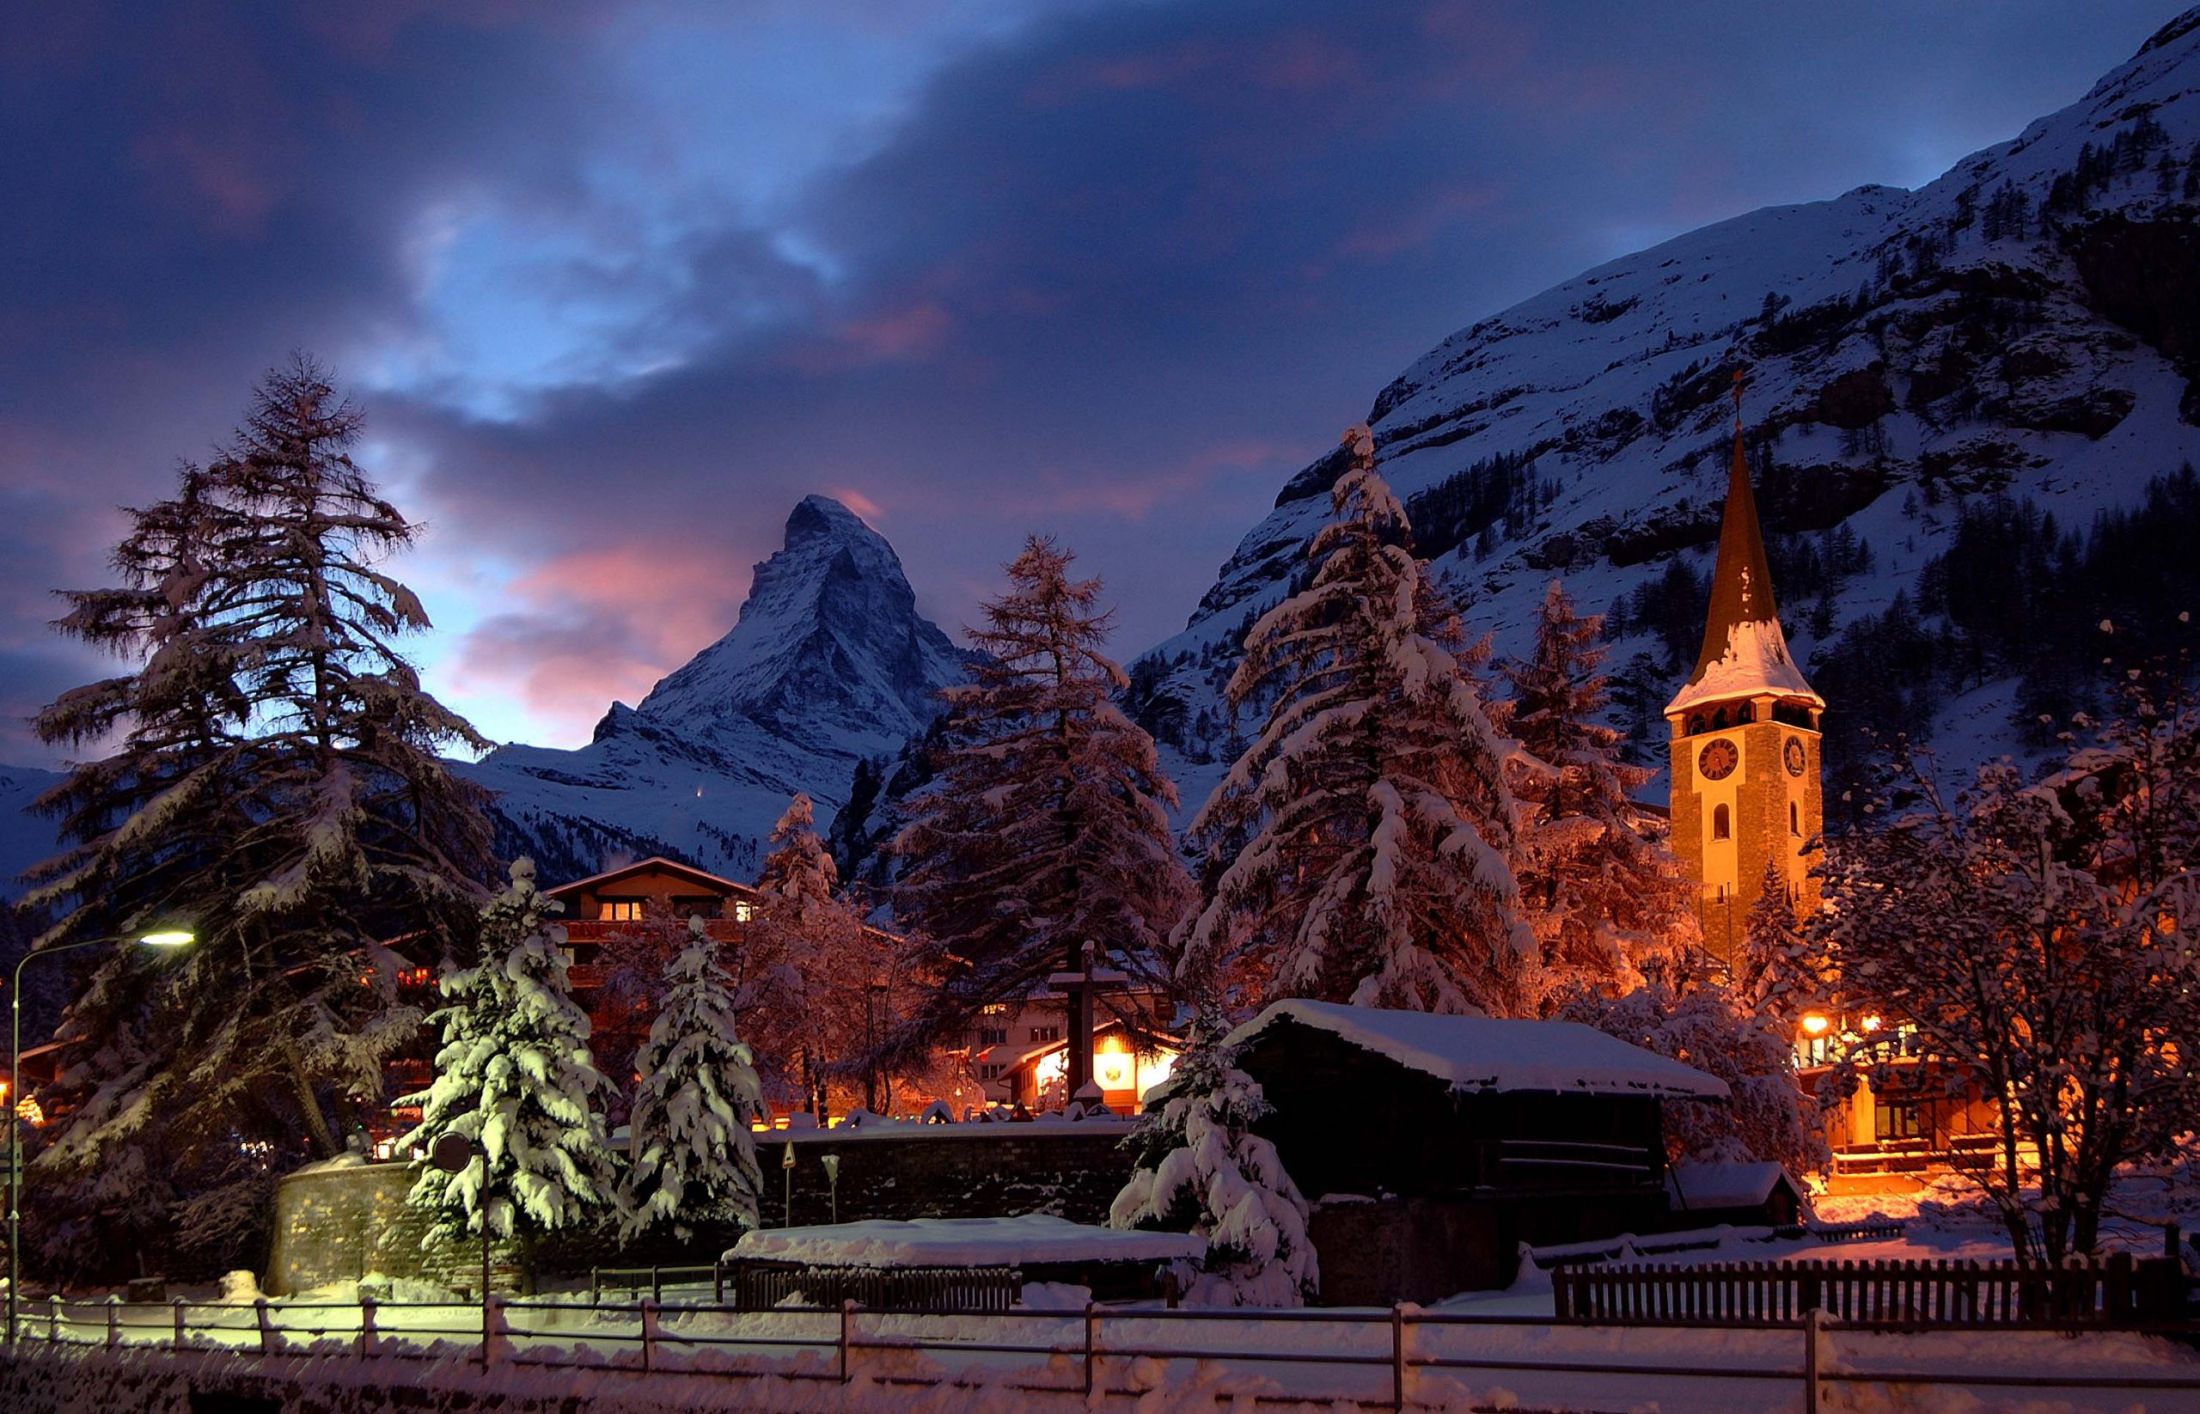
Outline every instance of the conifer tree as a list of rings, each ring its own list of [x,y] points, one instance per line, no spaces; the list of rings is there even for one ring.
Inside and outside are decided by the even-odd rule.
[[[842,1066],[864,1064],[868,1014],[877,984],[890,972],[892,963],[885,937],[866,928],[855,908],[839,896],[837,866],[814,828],[814,807],[807,795],[797,794],[776,824],[757,885],[761,908],[750,934],[757,952],[743,1002],[760,1046],[804,1096],[804,1107],[822,1118],[828,1111],[828,1083]]]
[[[1335,517],[1311,542],[1312,583],[1262,616],[1248,632],[1243,660],[1227,689],[1234,706],[1272,699],[1265,725],[1192,823],[1208,861],[1205,903],[1180,931],[1179,973],[1189,984],[1234,989],[1244,1004],[1284,995],[1419,1010],[1522,1016],[1534,1009],[1536,942],[1517,912],[1514,803],[1503,773],[1510,744],[1491,726],[1455,616],[1409,545],[1406,514],[1374,467],[1372,436],[1359,426],[1344,435],[1350,464],[1331,492]]]
[[[469,968],[447,968],[440,985],[447,1004],[430,1019],[442,1027],[443,1043],[435,1059],[437,1077],[430,1089],[403,1102],[423,1104],[422,1123],[401,1144],[427,1149],[445,1134],[459,1133],[487,1154],[455,1175],[425,1164],[407,1202],[426,1213],[436,1234],[449,1238],[480,1234],[485,1219],[494,1238],[517,1239],[530,1272],[534,1239],[587,1221],[616,1207],[617,1183],[603,1115],[616,1091],[590,1056],[588,1018],[571,999],[561,928],[548,921],[563,905],[536,890],[534,864],[524,857],[511,864],[509,888],[482,908],[479,963]]]
[[[684,1242],[698,1225],[755,1227],[762,1184],[750,1124],[764,1109],[750,1050],[737,1037],[731,982],[717,961],[717,948],[700,918],[691,918],[688,943],[665,972],[662,1003],[638,1063],[640,1081],[630,1120],[629,1165],[624,1182],[624,1235],[629,1241],[654,1226],[665,1226]]]
[[[1768,859],[1759,893],[1748,914],[1741,946],[1734,965],[1733,990],[1736,1004],[1747,1013],[1790,1024],[1819,999],[1831,976],[1823,948],[1798,923],[1787,882],[1776,861]]]
[[[349,458],[362,419],[314,364],[301,360],[260,383],[244,425],[210,465],[182,467],[175,496],[139,511],[115,556],[119,586],[68,593],[62,631],[137,661],[133,671],[65,693],[36,722],[49,743],[120,742],[108,757],[76,767],[41,803],[59,818],[66,850],[37,869],[34,901],[60,913],[42,944],[123,936],[166,922],[189,927],[197,943],[160,967],[135,949],[116,949],[92,972],[60,1030],[95,1060],[89,1102],[77,1107],[48,1160],[53,1177],[112,1163],[122,1145],[156,1143],[159,1166],[185,1165],[245,1138],[306,1138],[325,1155],[338,1153],[352,1108],[381,1098],[381,1060],[417,1027],[418,1013],[395,1002],[396,960],[381,941],[404,932],[465,933],[489,859],[483,793],[450,770],[439,751],[488,744],[425,691],[395,643],[429,623],[416,596],[377,566],[417,533]],[[131,1055],[100,1055],[102,1045],[134,1035]]]
[[[985,606],[986,626],[971,633],[986,658],[973,667],[974,683],[947,692],[949,754],[936,785],[911,803],[912,818],[895,843],[906,864],[896,894],[896,913],[932,940],[945,982],[918,1029],[933,1037],[958,1029],[980,1004],[1029,994],[1052,972],[1080,967],[1087,942],[1105,959],[1139,968],[1155,960],[1190,897],[1189,884],[1176,854],[1166,809],[1175,802],[1174,786],[1161,772],[1152,738],[1119,710],[1111,696],[1128,684],[1123,670],[1099,650],[1109,628],[1098,579],[1071,579],[1071,552],[1035,536],[1008,568],[1009,590]]]
[[[1645,974],[1668,971],[1673,960],[1698,941],[1690,885],[1678,860],[1655,839],[1655,824],[1631,798],[1655,773],[1621,759],[1622,732],[1602,722],[1610,687],[1602,672],[1601,617],[1579,615],[1559,583],[1553,580],[1537,613],[1535,648],[1527,659],[1504,666],[1513,697],[1493,706],[1493,719],[1519,742],[1507,773],[1523,815],[1517,855],[1521,905],[1540,946],[1545,1009],[1584,986],[1619,994],[1641,985]]]
[[[1236,1051],[1224,1043],[1231,1026],[1220,1010],[1209,1005],[1201,1010],[1189,1048],[1176,1060],[1162,1105],[1148,1111],[1126,1144],[1137,1151],[1137,1167],[1110,1207],[1109,1227],[1187,1231],[1206,1240],[1208,1252],[1197,1270],[1178,1273],[1193,1305],[1282,1307],[1304,1305],[1318,1290],[1318,1260],[1305,1228],[1310,1208],[1283,1167],[1273,1144],[1250,1129],[1270,1108],[1260,1085],[1235,1067]]]

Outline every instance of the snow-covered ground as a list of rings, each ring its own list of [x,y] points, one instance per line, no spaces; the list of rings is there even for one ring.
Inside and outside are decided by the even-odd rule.
[[[669,1288],[645,1357],[639,1303],[588,1304],[585,1293],[561,1293],[509,1306],[499,1363],[480,1369],[481,1308],[411,1282],[397,1284],[374,1314],[382,1357],[361,1361],[358,1287],[347,1282],[266,1306],[278,1357],[315,1350],[314,1377],[355,1385],[360,1365],[379,1367],[381,1381],[694,1407],[946,1408],[934,1386],[956,1385],[955,1410],[1086,1408],[1083,1293],[1047,1291],[1027,1309],[986,1318],[862,1312],[851,1317],[847,1384],[841,1383],[839,1312],[691,1310],[711,1302],[708,1287]],[[1466,1294],[1426,1309],[1405,1307],[1408,1401],[1424,1407],[1664,1410],[1798,1410],[1805,1337],[1799,1330],[1582,1327],[1551,1323],[1550,1275],[1531,1267],[1510,1291]],[[2200,1410],[2200,1350],[2153,1337],[2104,1331],[2079,1337],[2003,1331],[1899,1335],[1833,1329],[1823,1345],[1827,1409],[1965,1411]],[[1170,1312],[1144,1307],[1104,1307],[1095,1322],[1095,1379],[1103,1387],[1155,1410],[1228,1404],[1248,1396],[1329,1408],[1337,1401],[1387,1404],[1394,1391],[1392,1312],[1347,1308],[1286,1312]],[[1634,1259],[1680,1265],[1711,1261],[2007,1256],[2007,1245],[1986,1211],[1942,1193],[1911,1199],[1836,1200],[1826,1205],[1843,1218],[1896,1207],[1912,1224],[1900,1239],[1831,1245],[1808,1238],[1763,1242],[1733,1236],[1719,1247]],[[191,1295],[185,1309],[190,1346],[259,1354],[265,1337],[248,1288]],[[105,1302],[68,1304],[55,1324],[41,1302],[26,1310],[26,1337],[102,1345],[109,1335]],[[115,1333],[125,1351],[175,1344],[172,1308],[117,1305]],[[2117,1223],[2117,1240],[2139,1250],[2159,1249],[2142,1183],[2119,1196],[2136,1217]],[[2182,1382],[2182,1388],[2048,1388],[2048,1379]],[[1955,1384],[1850,1383],[1839,1375],[1938,1374]]]

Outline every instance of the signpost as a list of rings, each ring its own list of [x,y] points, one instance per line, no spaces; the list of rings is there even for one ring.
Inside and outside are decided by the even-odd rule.
[[[836,1226],[838,1221],[837,1212],[837,1185],[841,1156],[834,1154],[828,1154],[821,1157],[821,1163],[828,1179],[831,1198],[831,1220]]]
[[[785,1189],[783,1204],[783,1227],[791,1227],[791,1199],[792,1175],[795,1165],[795,1149],[791,1140],[785,1143],[781,1161],[784,1179]]]

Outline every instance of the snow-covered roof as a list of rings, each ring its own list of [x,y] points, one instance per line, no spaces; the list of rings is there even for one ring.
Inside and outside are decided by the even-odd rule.
[[[645,872],[663,872],[673,874],[729,895],[754,896],[755,890],[750,886],[662,856],[653,856],[596,875],[542,890],[549,897],[563,897],[577,891]]]
[[[1766,1201],[1783,1182],[1800,1197],[1807,1191],[1777,1161],[1756,1162],[1690,1162],[1673,1165],[1667,1172],[1667,1189],[1677,1209],[1697,1211],[1758,1206]]]
[[[1725,648],[1719,656],[1706,659],[1666,708],[1675,714],[1703,704],[1770,694],[1823,707],[1823,698],[1811,687],[1795,663],[1778,620],[1746,620],[1728,624]]]
[[[1724,1081],[1579,1023],[1498,1019],[1401,1011],[1290,999],[1276,1002],[1231,1033],[1226,1044],[1241,1045],[1284,1019],[1325,1031],[1349,1043],[1445,1081],[1456,1089],[1495,1092],[1534,1091],[1724,1098],[1730,1093]]]
[[[1150,1262],[1203,1257],[1205,1240],[1185,1233],[1120,1230],[1080,1224],[1040,1213],[1014,1217],[861,1221],[843,1224],[754,1230],[743,1233],[724,1260],[771,1260],[822,1266],[902,1267],[911,1266],[1005,1266],[1096,1261]]]

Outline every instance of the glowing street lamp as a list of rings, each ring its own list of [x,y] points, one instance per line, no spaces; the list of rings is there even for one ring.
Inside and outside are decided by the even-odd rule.
[[[1804,1032],[1813,1037],[1820,1036],[1827,1032],[1831,1024],[1829,1018],[1822,1013],[1812,1012],[1804,1015],[1801,1019],[1801,1025]]]
[[[21,1155],[21,1133],[27,1102],[19,1098],[9,1119],[8,1166],[8,1242],[7,1341],[12,1346],[18,1339],[20,1223],[23,1170]],[[16,964],[10,991],[11,1033],[11,1062],[5,1094],[9,1097],[20,1097],[21,1019],[21,981],[23,967],[34,958],[90,947],[108,945],[125,940],[96,938],[30,951]],[[184,948],[196,940],[190,930],[168,927],[145,932],[132,941],[141,945],[166,949]]]

